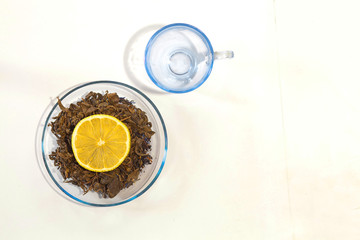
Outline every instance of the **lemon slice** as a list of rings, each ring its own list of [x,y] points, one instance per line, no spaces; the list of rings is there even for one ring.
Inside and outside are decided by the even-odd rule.
[[[116,168],[124,161],[130,150],[130,133],[126,125],[116,118],[108,115],[98,114],[83,118],[76,126],[73,132],[71,141],[73,153],[78,163],[85,169],[96,172],[103,172],[110,171]]]

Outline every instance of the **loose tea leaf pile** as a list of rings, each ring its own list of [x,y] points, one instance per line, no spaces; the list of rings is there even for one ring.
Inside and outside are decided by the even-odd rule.
[[[108,197],[112,198],[116,196],[120,190],[129,187],[137,180],[140,173],[146,164],[152,164],[152,158],[149,154],[151,147],[151,136],[155,133],[151,130],[152,125],[149,121],[145,112],[134,106],[132,102],[124,98],[120,98],[116,93],[111,93],[105,92],[105,94],[90,92],[78,102],[74,104],[72,103],[67,109],[58,98],[58,104],[61,111],[49,125],[53,134],[57,137],[58,148],[48,156],[54,161],[54,165],[58,167],[65,181],[81,187],[85,194],[89,191],[94,191],[100,193],[104,198]],[[104,172],[92,172],[81,167],[77,162],[73,154],[71,144],[71,139],[72,133],[77,123],[84,118],[96,114],[106,114],[117,118],[127,126],[131,135],[131,146],[129,154],[121,165],[112,171]]]

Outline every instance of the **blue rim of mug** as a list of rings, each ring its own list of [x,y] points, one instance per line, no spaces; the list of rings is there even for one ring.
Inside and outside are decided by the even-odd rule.
[[[58,99],[62,100],[75,91],[89,85],[100,84],[110,84],[119,85],[123,87],[127,88],[138,94],[146,100],[155,111],[158,116],[160,120],[161,126],[164,132],[165,142],[164,157],[160,160],[161,164],[159,169],[155,176],[147,186],[138,193],[126,200],[119,202],[115,203],[103,204],[93,203],[82,200],[74,196],[63,188],[59,184],[55,179],[51,172],[46,160],[46,155],[44,149],[44,138],[47,127],[51,116],[54,111],[58,105],[56,102],[52,107],[49,113],[46,117],[45,123],[43,129],[38,129],[42,131],[40,136],[41,140],[41,154],[43,163],[46,168],[48,174],[51,178],[53,182],[58,188],[63,193],[71,199],[78,203],[96,207],[109,207],[124,204],[133,200],[139,197],[147,191],[155,182],[158,178],[163,169],[167,155],[168,145],[168,140],[167,133],[164,121],[159,111],[154,103],[143,93],[139,90],[131,86],[124,83],[106,80],[97,81],[89,82],[75,86],[63,94],[60,94],[61,97]]]
[[[146,47],[145,52],[145,65],[146,71],[152,82],[160,88],[168,92],[175,93],[184,93],[192,91],[198,88],[199,87],[206,81],[210,74],[212,70],[214,61],[214,53],[213,48],[209,40],[205,34],[199,29],[189,24],[183,23],[173,23],[175,24],[170,24],[163,27],[154,33],[153,35],[150,39]],[[174,27],[184,27],[192,30],[198,34],[208,46],[211,54],[211,61],[210,66],[207,72],[199,82],[200,83],[193,87],[192,88],[181,91],[173,90],[167,88],[160,84],[159,83],[153,75],[151,69],[151,68],[148,63],[149,51],[153,43],[159,35],[159,34],[167,29],[172,28]]]

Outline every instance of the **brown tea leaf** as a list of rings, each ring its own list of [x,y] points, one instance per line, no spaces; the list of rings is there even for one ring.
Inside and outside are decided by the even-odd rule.
[[[52,132],[57,138],[58,148],[50,154],[49,158],[54,161],[54,165],[57,166],[65,182],[79,186],[85,194],[89,191],[94,191],[100,194],[105,198],[108,197],[113,198],[123,189],[132,185],[138,178],[142,169],[148,164],[152,164],[152,158],[149,154],[151,147],[151,137],[155,132],[151,130],[152,123],[148,121],[146,113],[139,108],[135,107],[132,101],[120,97],[115,93],[108,93],[106,90],[105,94],[90,92],[83,98],[79,102],[70,104],[69,108],[65,108],[58,97],[58,104],[61,110],[59,114],[53,118],[54,121],[49,123]],[[131,135],[131,146],[129,154],[120,166],[112,171],[100,173],[95,173],[81,167],[77,162],[73,154],[71,144],[71,135],[76,125],[80,120],[94,114],[105,114],[113,116],[117,118],[127,126]]]

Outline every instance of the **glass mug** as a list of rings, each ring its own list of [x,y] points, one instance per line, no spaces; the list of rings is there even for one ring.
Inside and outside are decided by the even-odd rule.
[[[154,83],[163,90],[174,93],[183,93],[191,91],[202,85],[210,75],[213,65],[215,59],[233,58],[234,54],[233,51],[214,52],[210,42],[204,33],[195,27],[188,24],[180,23],[175,23],[163,27],[156,32],[150,39],[146,47],[145,54],[145,66],[147,74]]]

